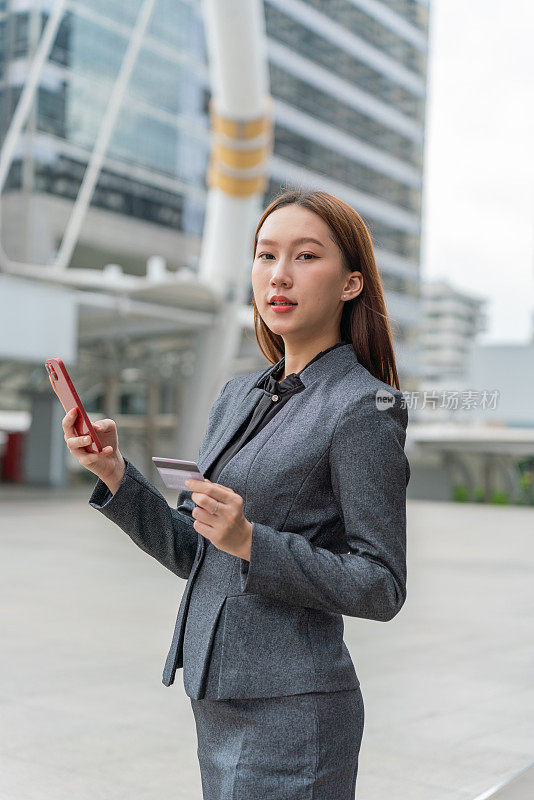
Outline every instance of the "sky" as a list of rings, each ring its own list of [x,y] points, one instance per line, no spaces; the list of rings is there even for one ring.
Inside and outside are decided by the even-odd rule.
[[[478,336],[481,343],[525,343],[534,338],[534,2],[527,0],[431,0],[423,199],[422,278],[447,278],[457,289],[487,299],[488,330]]]

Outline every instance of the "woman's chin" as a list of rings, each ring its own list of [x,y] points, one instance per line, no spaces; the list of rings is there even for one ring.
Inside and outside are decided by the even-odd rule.
[[[298,329],[295,325],[274,322],[270,321],[268,324],[269,329],[274,333],[278,335],[286,335],[297,331]]]

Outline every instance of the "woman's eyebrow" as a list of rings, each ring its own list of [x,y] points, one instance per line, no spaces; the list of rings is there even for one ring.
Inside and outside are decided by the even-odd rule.
[[[302,237],[294,240],[291,244],[294,245],[302,244],[306,242],[311,242],[321,247],[325,247],[321,242],[316,239],[312,237]],[[258,241],[258,245],[276,245],[279,243],[273,240],[263,238]]]

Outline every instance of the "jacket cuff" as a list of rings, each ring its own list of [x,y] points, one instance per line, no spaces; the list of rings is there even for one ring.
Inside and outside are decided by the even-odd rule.
[[[112,510],[115,505],[121,502],[122,495],[126,493],[125,485],[133,478],[133,465],[123,456],[126,466],[123,476],[115,494],[112,494],[105,482],[98,478],[88,502],[94,508],[100,511],[104,509],[108,510]]]
[[[280,553],[280,537],[281,533],[266,525],[258,523],[252,523],[251,556],[249,561],[241,558],[240,578],[242,591],[246,593],[261,594],[272,596],[275,589],[276,575],[275,566]]]

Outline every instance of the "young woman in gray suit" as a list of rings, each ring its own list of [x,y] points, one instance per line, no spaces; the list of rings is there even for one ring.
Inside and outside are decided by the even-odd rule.
[[[204,800],[353,800],[364,721],[364,706],[358,677],[343,638],[343,615],[388,622],[399,612],[406,598],[406,487],[411,473],[404,449],[408,416],[400,389],[381,282],[368,229],[359,214],[342,200],[326,192],[297,190],[282,191],[264,211],[255,233],[252,274],[256,337],[270,367],[227,380],[212,408],[197,462],[207,481],[192,481],[174,508],[119,450],[115,422],[106,419],[96,425],[106,446],[99,455],[87,454],[68,414],[63,422],[68,449],[99,478],[88,502],[120,527],[145,551],[186,582],[163,675],[163,685],[171,686],[178,668],[183,668],[184,687],[191,700],[196,726]]]

